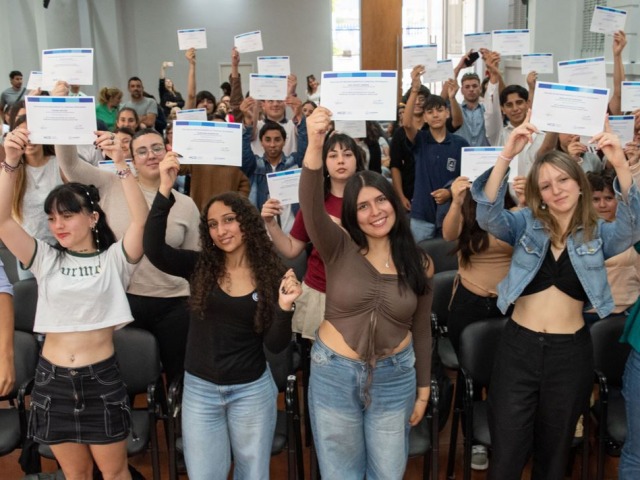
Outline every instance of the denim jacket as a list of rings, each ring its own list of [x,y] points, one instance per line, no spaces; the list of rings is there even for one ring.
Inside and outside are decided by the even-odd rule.
[[[483,191],[492,168],[475,180],[470,191],[477,204],[476,216],[479,226],[496,237],[514,246],[512,261],[508,274],[498,285],[498,306],[503,313],[513,304],[540,269],[550,244],[550,239],[541,222],[534,218],[530,209],[526,208],[513,212],[504,209],[503,201],[507,185],[507,175],[503,180],[494,203],[489,201]],[[640,192],[635,184],[631,186],[627,202],[623,202],[617,178],[614,183],[614,188],[618,202],[616,221],[609,223],[599,220],[593,239],[587,243],[581,240],[581,231],[568,237],[566,246],[571,263],[591,304],[600,317],[605,317],[613,311],[614,305],[607,279],[604,260],[622,252],[635,243],[640,237],[640,226],[637,221],[637,217],[640,212]]]

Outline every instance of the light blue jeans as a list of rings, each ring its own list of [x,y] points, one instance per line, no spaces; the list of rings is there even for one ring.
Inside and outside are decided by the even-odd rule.
[[[410,229],[416,243],[418,243],[423,240],[430,239],[435,237],[436,229],[435,224],[422,220],[411,218],[410,221]]]
[[[625,399],[626,414],[627,420],[627,434],[620,458],[619,469],[619,480],[636,480],[640,479],[640,353],[632,348],[631,352],[628,358],[623,378],[623,395]]]
[[[234,480],[256,480],[269,478],[269,465],[277,414],[277,407],[276,403],[278,392],[268,366],[263,375],[256,381],[244,384],[230,385],[218,385],[185,372],[182,412],[182,424],[185,460],[190,480],[227,480],[233,451]]]
[[[415,401],[416,389],[415,357],[412,344],[408,346],[399,353],[379,360],[372,372],[372,380],[368,390],[370,404],[365,409],[365,391],[367,387],[368,368],[366,362],[349,359],[334,352],[318,338],[312,348],[309,393],[309,405],[311,424],[321,473],[323,480],[362,480],[366,476],[367,480],[387,480],[402,479],[406,467],[410,426],[409,421]]]

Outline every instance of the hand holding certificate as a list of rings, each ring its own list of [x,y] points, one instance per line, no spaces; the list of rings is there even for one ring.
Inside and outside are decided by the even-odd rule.
[[[632,115],[628,115],[624,116],[609,116],[609,124],[612,131],[614,133],[620,138],[620,142],[623,146],[628,143],[633,142],[634,134],[634,123],[635,117]]]
[[[190,48],[199,49],[206,49],[207,47],[206,28],[199,28],[197,29],[185,29],[177,31],[178,36],[179,50],[189,50]]]
[[[31,144],[83,145],[92,144],[95,139],[96,121],[95,102],[94,97],[54,97],[26,96],[25,102],[28,119]]]
[[[602,131],[608,103],[609,89],[602,89],[542,82],[537,82],[532,110],[531,122],[540,130],[552,132],[580,135],[594,135]]]
[[[299,203],[298,196],[298,188],[302,169],[293,169],[269,173],[267,173],[267,180],[270,198],[277,199],[281,205],[286,205]]]
[[[465,50],[467,52],[471,50],[478,52],[482,49],[493,51],[492,36],[492,32],[482,32],[480,33],[473,33],[464,35]]]
[[[181,163],[186,164],[200,164],[241,166],[242,150],[242,125],[235,123],[191,121],[176,120],[174,123],[173,150],[182,156]]]
[[[249,32],[237,35],[234,38],[234,45],[239,53],[246,53],[263,50],[263,45],[261,35],[261,31],[255,31],[253,32]]]

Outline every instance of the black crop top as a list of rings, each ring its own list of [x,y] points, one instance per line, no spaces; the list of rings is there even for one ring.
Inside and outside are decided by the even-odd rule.
[[[581,301],[587,301],[587,296],[569,258],[568,250],[565,248],[556,261],[554,257],[550,246],[539,270],[535,276],[521,294],[521,296],[529,295],[543,291],[552,286],[554,286],[564,293],[576,300]]]

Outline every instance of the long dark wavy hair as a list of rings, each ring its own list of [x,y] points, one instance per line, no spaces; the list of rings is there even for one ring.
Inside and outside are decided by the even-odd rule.
[[[202,211],[199,227],[201,250],[194,272],[190,280],[191,289],[190,306],[195,313],[202,316],[205,310],[208,297],[212,288],[219,288],[219,284],[226,272],[225,264],[226,254],[215,246],[209,233],[208,212],[213,203],[222,202],[234,212],[244,238],[246,258],[250,266],[258,297],[256,315],[254,319],[254,329],[258,334],[269,328],[275,315],[278,301],[278,291],[285,268],[273,247],[259,212],[248,199],[235,192],[228,192],[212,197]]]
[[[472,255],[479,254],[487,250],[489,246],[489,234],[478,225],[476,218],[476,209],[477,203],[471,196],[470,192],[466,192],[461,208],[462,220],[462,226],[461,230],[454,253],[460,252],[460,262],[463,267],[468,267],[471,263],[471,259]],[[516,205],[507,189],[505,196],[504,209],[510,209],[516,206]]]
[[[362,188],[368,186],[379,190],[390,202],[396,214],[395,222],[389,233],[392,258],[398,272],[399,287],[411,289],[417,296],[426,293],[427,285],[426,268],[428,264],[428,259],[415,242],[410,230],[409,223],[401,204],[390,183],[381,174],[367,170],[357,173],[349,179],[345,187],[341,219],[342,225],[350,235],[352,240],[363,250],[368,251],[368,241],[357,220],[357,197]]]
[[[57,186],[49,193],[44,203],[44,210],[47,215],[51,215],[54,211],[59,214],[69,213],[78,213],[83,212],[89,214],[94,212],[98,214],[98,219],[95,227],[93,230],[93,237],[96,248],[101,251],[106,250],[117,241],[115,234],[108,225],[106,215],[99,204],[100,197],[98,189],[93,185],[85,185],[80,183],[72,182]],[[62,251],[66,251],[66,249],[58,243],[54,247]]]
[[[327,136],[324,142],[322,151],[323,171],[323,175],[324,181],[323,185],[325,198],[328,196],[331,190],[331,179],[326,164],[327,157],[330,151],[338,144],[344,150],[349,150],[354,154],[356,161],[356,173],[365,170],[365,156],[363,151],[351,136],[340,133],[334,133],[333,135]]]

